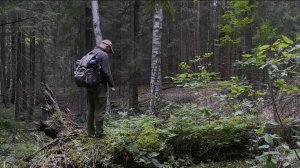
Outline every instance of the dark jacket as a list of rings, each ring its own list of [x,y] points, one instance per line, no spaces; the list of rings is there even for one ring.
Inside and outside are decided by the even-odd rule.
[[[107,82],[110,87],[114,87],[114,83],[111,72],[110,68],[110,64],[109,57],[105,50],[103,48],[96,46],[94,50],[96,50],[97,53],[96,58],[99,59],[100,64],[101,68],[100,73],[102,80],[103,85],[106,87],[106,84]]]

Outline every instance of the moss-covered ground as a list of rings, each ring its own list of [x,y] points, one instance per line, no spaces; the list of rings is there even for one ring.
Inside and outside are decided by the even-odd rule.
[[[0,167],[12,167],[16,165],[18,165],[18,167],[24,167],[28,166],[28,163],[23,161],[22,159],[39,149],[39,146],[37,141],[31,136],[26,123],[24,122],[16,122],[12,120],[13,109],[11,108],[9,109],[2,109],[0,115]]]
[[[161,116],[157,117],[149,115],[127,116],[119,116],[116,118],[107,118],[105,125],[106,138],[101,139],[87,136],[84,129],[75,129],[69,132],[66,132],[56,144],[39,153],[28,163],[23,160],[41,147],[33,137],[40,138],[44,136],[36,136],[31,132],[26,131],[27,127],[25,123],[19,122],[13,122],[8,118],[12,116],[1,117],[0,123],[1,127],[0,136],[1,143],[0,152],[1,156],[0,161],[8,166],[17,165],[20,167],[26,167],[30,165],[52,167],[55,165],[81,167],[91,166],[100,167],[106,166],[112,167],[190,167],[194,165],[205,166],[211,166],[210,161],[217,165],[219,161],[241,159],[249,156],[249,147],[251,131],[254,122],[252,116],[214,116],[211,111],[205,108],[201,108],[191,104],[181,106],[177,105],[169,105],[162,110]],[[229,163],[235,165],[234,161]]]

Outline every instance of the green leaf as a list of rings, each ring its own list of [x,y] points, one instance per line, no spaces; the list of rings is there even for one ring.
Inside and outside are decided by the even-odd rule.
[[[260,50],[265,50],[269,48],[271,46],[269,45],[262,45],[264,46],[260,46],[259,49]]]
[[[129,146],[130,151],[132,151],[134,153],[139,153],[139,150],[138,149],[135,145],[131,144]]]
[[[264,135],[264,139],[268,144],[272,145],[273,143],[273,138],[270,134],[266,134]]]
[[[158,161],[157,159],[153,158],[152,157],[151,161],[155,167],[160,168],[162,168],[162,166]]]
[[[265,132],[265,127],[263,127],[259,128],[257,131],[256,129],[256,134],[261,135]]]
[[[148,155],[153,158],[159,155],[160,153],[157,152],[153,152]]]
[[[286,36],[284,35],[282,35],[282,39],[287,43],[289,44],[293,44],[294,42]]]
[[[262,90],[257,90],[255,93],[259,96],[263,96],[267,94]]]
[[[253,56],[252,54],[243,54],[242,57],[247,58],[249,58]]]
[[[277,47],[284,48],[288,47],[290,45],[286,43],[281,42],[283,43],[279,43],[277,46]]]
[[[260,149],[269,149],[271,147],[268,145],[263,145],[258,147]]]
[[[274,163],[274,160],[270,157],[272,156],[268,156],[266,163],[267,164],[263,167],[266,168],[276,168],[276,163]]]
[[[284,149],[289,150],[290,149],[288,145],[284,144],[281,145]]]
[[[286,167],[290,165],[290,163],[289,162],[285,162],[283,165],[283,167]]]
[[[274,121],[268,121],[267,124],[272,124],[270,125],[278,126],[280,124]]]

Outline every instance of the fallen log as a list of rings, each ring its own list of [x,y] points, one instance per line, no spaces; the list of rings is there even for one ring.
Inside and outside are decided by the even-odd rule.
[[[47,115],[47,120],[45,121],[34,121],[34,123],[38,131],[44,132],[46,136],[48,136],[54,139],[58,137],[62,134],[67,130],[74,130],[75,127],[79,126],[73,121],[73,117],[69,109],[62,111],[59,106],[55,97],[52,90],[50,88],[46,83],[42,83],[41,85],[41,89],[43,94],[44,99],[44,103],[41,108]]]
[[[38,131],[44,132],[45,134],[53,139],[57,138],[57,137],[62,130],[64,130],[65,126],[64,125],[64,119],[62,115],[61,111],[56,101],[56,99],[52,91],[46,83],[42,83],[41,86],[42,94],[43,92],[44,103],[41,108],[47,115],[47,120],[45,121],[34,121],[34,123]]]

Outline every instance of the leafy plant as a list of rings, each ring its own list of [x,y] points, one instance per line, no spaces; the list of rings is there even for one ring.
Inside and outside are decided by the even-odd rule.
[[[226,12],[224,13],[222,17],[224,21],[224,23],[219,25],[219,29],[223,35],[220,39],[222,45],[223,44],[232,44],[239,45],[241,41],[239,34],[241,34],[242,30],[245,26],[250,25],[254,20],[254,15],[251,14],[251,10],[256,7],[254,6],[256,5],[250,5],[248,1],[232,1],[230,0],[226,2],[228,3]]]
[[[206,65],[202,62],[206,59],[210,57],[214,53],[206,53],[202,56],[198,56],[196,57],[188,63],[186,62],[182,62],[179,64],[179,68],[183,72],[172,77],[166,77],[173,80],[173,82],[179,86],[195,88],[202,88],[207,87],[210,81],[214,80],[218,78],[218,74],[214,72],[209,72],[206,68],[210,65]],[[192,66],[189,64],[197,65],[196,70],[193,70]]]

